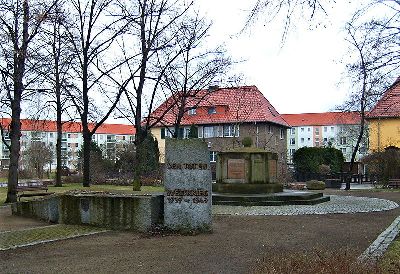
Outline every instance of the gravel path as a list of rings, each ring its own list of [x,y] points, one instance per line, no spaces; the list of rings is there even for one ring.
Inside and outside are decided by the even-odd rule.
[[[217,205],[213,206],[213,214],[218,215],[297,215],[306,215],[340,213],[352,213],[375,212],[390,210],[400,206],[395,202],[383,199],[364,197],[348,196],[330,195],[331,201],[315,205],[298,205],[276,206],[254,206],[250,207],[240,206],[231,206]]]
[[[317,214],[268,216],[264,215],[213,215],[213,233],[190,236],[173,235],[165,237],[150,236],[132,232],[112,231],[93,235],[3,251],[0,251],[0,273],[152,273],[250,273],[259,261],[272,256],[289,254],[299,252],[312,252],[316,249],[331,252],[339,252],[348,251],[356,257],[363,253],[377,238],[400,214],[400,206],[391,210],[372,212],[341,214]],[[332,195],[353,196],[345,201],[358,200],[354,197],[367,197],[379,199],[367,199],[371,202],[378,202],[390,200],[400,205],[400,192],[353,192],[326,190],[323,194]],[[10,230],[11,226],[10,221],[16,216],[9,216],[6,220],[0,220],[0,230]],[[20,227],[22,222],[18,220],[14,225]],[[2,222],[7,228],[1,227]],[[40,224],[32,223],[35,227]]]

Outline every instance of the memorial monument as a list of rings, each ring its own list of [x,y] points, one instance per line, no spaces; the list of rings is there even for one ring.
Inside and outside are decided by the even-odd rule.
[[[278,177],[277,168],[278,155],[258,148],[250,147],[243,147],[227,151],[220,152],[217,157],[216,178],[216,182],[212,185],[213,195],[213,204],[220,205],[262,206],[275,205],[291,205],[296,204],[311,205],[321,203],[330,200],[329,196],[325,196],[321,193],[298,191],[284,191],[283,186]]]
[[[217,164],[217,175],[216,182],[213,186],[213,191],[221,193],[240,193],[251,194],[268,193],[283,192],[283,185],[277,182],[277,165],[278,155],[261,149],[249,147],[244,147],[219,153]]]
[[[202,139],[166,139],[166,152],[164,182],[165,189],[164,202],[164,225],[170,229],[181,232],[203,232],[212,230],[212,223],[211,208],[212,204],[211,185],[211,172],[209,160],[209,153],[207,145]]]

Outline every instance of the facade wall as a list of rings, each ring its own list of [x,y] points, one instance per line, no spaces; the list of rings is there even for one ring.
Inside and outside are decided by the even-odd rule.
[[[287,140],[286,127],[270,123],[262,122],[264,123],[242,123],[238,125],[226,124],[201,125],[198,127],[199,131],[199,138],[203,138],[208,144],[210,152],[210,162],[215,162],[217,153],[220,151],[224,151],[236,148],[241,147],[243,138],[250,137],[254,147],[261,148],[271,152],[277,153],[279,158],[278,162],[280,171],[284,172],[286,171],[287,153]],[[208,137],[208,135],[200,132],[203,127],[212,126],[216,129],[218,128],[223,130],[224,126],[237,126],[239,129],[237,136],[237,132],[230,137],[223,137],[223,133],[214,134],[221,137]],[[161,135],[162,128],[152,128],[151,132],[158,142],[160,154],[160,162],[164,164],[165,156],[165,140],[161,138],[162,134]],[[187,132],[190,127],[184,127],[185,137]]]
[[[400,147],[400,118],[392,118],[390,119],[374,119],[368,120],[369,126],[369,150],[372,152],[381,151],[389,146],[393,146]]]
[[[56,144],[57,132],[27,131],[22,131],[21,142],[21,167],[24,168],[24,153],[32,142],[41,142],[54,151],[53,159],[48,168],[55,171],[56,165]],[[81,133],[71,132],[64,132],[62,135],[62,142],[61,146],[62,154],[62,165],[67,167],[73,170],[77,168],[78,162],[78,151],[81,150],[83,143],[83,138]],[[93,139],[99,146],[102,150],[104,156],[109,159],[115,160],[117,150],[120,145],[134,142],[134,135],[129,135],[111,134],[101,133],[99,134],[94,134]],[[1,169],[7,169],[9,164],[9,151],[4,143],[0,142]],[[5,140],[9,143],[9,138]]]
[[[346,161],[350,162],[353,149],[356,143],[359,129],[359,125],[323,125],[321,126],[303,126],[293,127],[287,130],[288,139],[287,148],[287,155],[288,163],[292,163],[293,157],[293,153],[298,149],[302,147],[309,147],[328,146],[330,145],[342,151]],[[365,136],[361,144],[359,152],[356,156],[356,161],[359,161],[367,153],[368,141],[368,133],[366,129],[364,136]],[[295,144],[290,140],[295,137]]]

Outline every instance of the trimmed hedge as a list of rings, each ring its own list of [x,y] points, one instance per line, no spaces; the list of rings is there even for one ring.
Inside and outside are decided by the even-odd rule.
[[[311,180],[306,182],[306,186],[308,190],[324,190],[325,188],[325,183],[323,181]]]
[[[303,173],[320,173],[320,166],[325,165],[329,166],[331,172],[335,173],[337,172],[341,172],[343,166],[344,160],[343,154],[340,150],[330,147],[302,147],[295,151],[293,157],[293,161],[296,172]]]

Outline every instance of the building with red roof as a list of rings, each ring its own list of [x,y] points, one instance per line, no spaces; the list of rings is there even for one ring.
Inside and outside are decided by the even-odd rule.
[[[400,148],[400,76],[388,90],[384,94],[367,116],[369,127],[369,131],[370,151],[380,151],[388,147],[396,147]]]
[[[105,156],[111,159],[115,159],[116,149],[124,144],[133,143],[135,136],[135,129],[132,125],[120,124],[102,124],[93,136],[93,140],[100,146]],[[21,157],[23,160],[23,153],[29,146],[31,142],[42,142],[55,151],[56,139],[57,138],[56,121],[42,120],[21,119]],[[83,143],[82,132],[82,127],[81,123],[75,122],[64,122],[62,128],[63,128],[62,141],[62,159],[63,165],[72,169],[76,168],[78,161],[78,153]],[[9,149],[1,142],[1,168],[8,168],[9,160]],[[0,118],[0,124],[6,133],[12,119],[9,118]],[[55,152],[54,155],[54,162],[49,168],[55,168]],[[6,135],[6,142],[8,140]]]
[[[290,126],[258,89],[256,86],[243,86],[241,87],[222,88],[216,87],[213,89],[197,91],[188,96],[184,108],[184,113],[179,130],[178,136],[185,138],[189,136],[190,128],[193,124],[197,129],[197,136],[208,142],[210,153],[210,161],[215,163],[217,152],[232,149],[241,146],[242,139],[249,136],[253,141],[253,146],[278,153],[282,162],[286,161],[286,129]],[[154,111],[149,115],[150,123],[156,124],[151,131],[158,141],[160,152],[160,161],[164,161],[165,139],[173,136],[175,123],[179,109],[174,96],[171,96]]]
[[[284,114],[282,116],[291,126],[287,133],[288,137],[288,159],[290,163],[294,153],[297,149],[305,146],[310,147],[326,146],[330,145],[341,150],[347,162],[350,161],[353,149],[357,140],[360,124],[360,114],[357,112],[325,112],[323,113]],[[365,135],[356,158],[358,160],[367,153],[367,147],[368,143],[367,139],[367,135]]]

